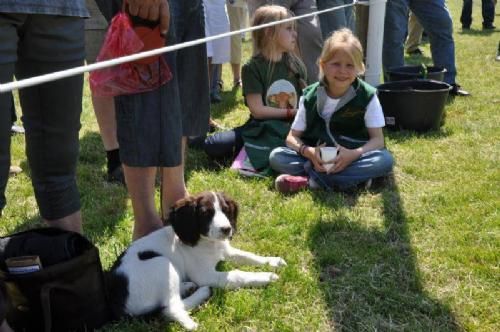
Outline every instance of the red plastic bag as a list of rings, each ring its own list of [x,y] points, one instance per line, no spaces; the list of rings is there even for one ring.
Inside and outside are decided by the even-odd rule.
[[[91,72],[89,76],[90,87],[94,95],[99,96],[114,96],[144,92],[153,90],[169,81],[172,77],[172,73],[163,56],[153,56],[142,59]],[[113,18],[96,61],[102,61],[133,54],[162,46],[164,40],[160,35],[159,27],[152,29],[145,27],[138,27],[134,29],[129,16],[123,12],[118,14]]]

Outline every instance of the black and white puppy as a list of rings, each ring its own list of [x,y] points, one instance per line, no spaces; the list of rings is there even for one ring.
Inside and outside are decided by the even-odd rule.
[[[188,330],[196,329],[198,325],[190,316],[188,311],[198,306],[210,297],[210,287],[231,288],[262,286],[279,279],[275,273],[267,272],[247,272],[236,270],[225,272],[216,271],[217,262],[225,259],[238,263],[257,265],[269,264],[274,267],[287,265],[281,257],[263,257],[231,247],[229,241],[236,229],[238,205],[223,193],[206,192],[178,201],[171,210],[168,221],[171,225],[162,228],[134,242],[122,255],[107,274],[108,287],[113,308],[116,315],[140,316],[160,311],[168,318],[177,321]],[[195,288],[195,292],[184,298],[185,293]]]

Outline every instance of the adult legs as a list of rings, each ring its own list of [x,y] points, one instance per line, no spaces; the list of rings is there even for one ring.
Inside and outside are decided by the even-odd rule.
[[[297,26],[299,50],[303,61],[307,70],[307,82],[312,83],[318,81],[318,70],[317,61],[321,53],[323,41],[318,21],[315,16],[298,20]],[[295,2],[291,8],[289,7],[293,13],[298,16],[315,11],[315,5],[314,0],[301,0]],[[273,2],[278,4],[282,1],[275,1]]]
[[[386,13],[384,31],[383,50],[382,50],[384,70],[389,70],[396,67],[400,67],[404,65],[404,44],[407,33],[408,11],[408,0],[393,0],[387,2],[386,9]]]
[[[11,93],[0,93],[0,212],[5,207],[6,203],[5,191],[9,175],[10,162],[11,124]],[[0,82],[4,83],[12,81],[14,70],[14,63],[8,64],[0,64]]]
[[[483,28],[492,28],[495,15],[495,1],[493,0],[482,0],[482,10],[483,24]]]
[[[79,195],[76,182],[76,170],[79,148],[79,134],[83,80],[83,75],[72,77],[20,90],[20,98],[23,115],[23,120],[26,130],[26,152],[31,170],[32,181],[36,198],[42,218],[52,226],[74,231],[81,232],[81,220]],[[20,79],[83,65],[83,60],[57,63],[49,63],[20,59],[17,64],[16,76]]]
[[[453,36],[452,20],[450,14],[446,5],[445,0],[426,1],[422,0],[409,0],[410,8],[417,17],[424,29],[428,33],[430,44],[432,57],[434,65],[446,68],[446,72],[444,76],[444,81],[449,84],[455,84],[456,71],[455,60],[455,46]]]
[[[464,29],[469,29],[471,25],[472,21],[472,0],[463,0],[463,5],[461,14],[460,19],[461,24]]]
[[[354,30],[354,23],[353,7],[344,7],[346,8],[336,10],[322,14],[319,17],[323,39],[325,39],[334,31],[344,27]],[[322,10],[342,5],[350,4],[354,1],[350,0],[316,0],[318,10]]]
[[[408,36],[406,42],[406,52],[411,53],[419,49],[419,45],[421,44],[423,28],[414,14],[410,12],[409,20],[408,25]]]

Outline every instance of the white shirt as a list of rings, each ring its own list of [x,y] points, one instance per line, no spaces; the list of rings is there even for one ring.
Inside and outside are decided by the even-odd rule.
[[[366,128],[380,128],[385,126],[385,121],[382,109],[378,98],[375,94],[367,106],[364,118]],[[306,118],[306,111],[304,105],[304,100],[302,96],[299,101],[299,107],[296,115],[291,127],[292,130],[300,131],[304,132],[307,127]],[[329,120],[335,111],[337,111],[336,107],[341,99],[336,99],[327,97],[324,108],[321,112],[322,117]]]

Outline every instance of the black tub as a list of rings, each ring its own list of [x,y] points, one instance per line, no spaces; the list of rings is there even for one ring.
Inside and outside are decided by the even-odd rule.
[[[418,131],[423,131],[439,129],[442,124],[444,106],[446,102],[451,86],[443,82],[431,80],[410,80],[406,81],[398,81],[385,83],[378,86],[378,94],[383,110],[387,127],[391,129],[406,129]]]
[[[386,74],[389,81],[411,80],[416,79],[428,79],[440,81],[443,81],[446,69],[442,67],[434,66],[424,67],[420,65],[409,65],[401,67],[393,68],[391,70],[387,70]]]

